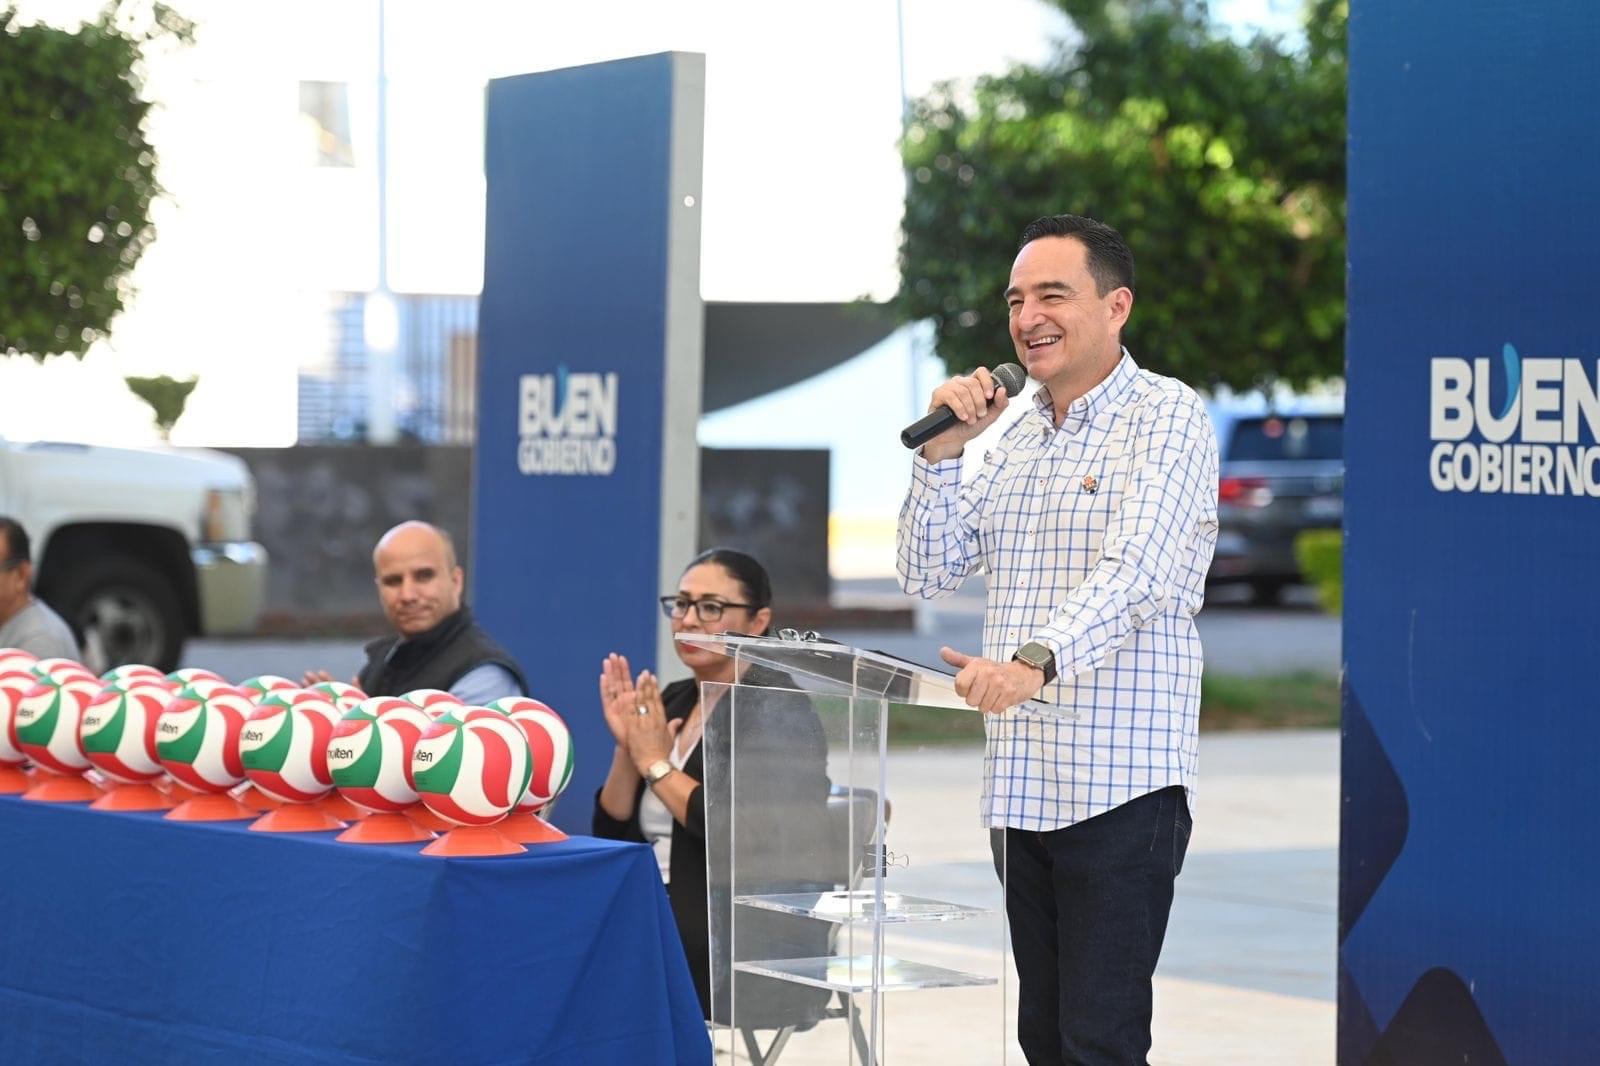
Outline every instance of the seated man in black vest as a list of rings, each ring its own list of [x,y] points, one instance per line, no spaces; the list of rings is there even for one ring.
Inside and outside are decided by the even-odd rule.
[[[468,705],[482,705],[505,696],[527,695],[528,687],[523,673],[512,657],[475,622],[462,601],[464,577],[448,533],[424,522],[408,520],[385,533],[374,550],[375,579],[381,604],[396,633],[366,645],[367,662],[355,682],[368,696],[397,696],[420,687],[447,690]],[[325,671],[308,672],[305,684],[332,679]]]

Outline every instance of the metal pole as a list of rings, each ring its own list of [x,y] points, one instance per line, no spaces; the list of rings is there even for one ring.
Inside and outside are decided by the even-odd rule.
[[[897,54],[900,108],[900,121],[902,152],[909,128],[909,104],[906,75],[904,8],[904,0],[895,0],[897,37]],[[906,333],[906,343],[908,355],[908,386],[910,393],[910,418],[914,420],[922,414],[926,403],[926,399],[918,379],[921,348],[919,328],[914,327]],[[909,196],[910,180],[909,172],[905,172],[906,189]],[[901,165],[904,172],[904,162],[902,153]]]
[[[364,308],[364,338],[367,350],[367,408],[368,442],[376,444],[393,444],[398,438],[395,405],[396,349],[398,341],[398,308],[388,286],[387,125],[386,0],[377,0],[377,42],[378,46],[376,124],[377,271],[375,287]]]

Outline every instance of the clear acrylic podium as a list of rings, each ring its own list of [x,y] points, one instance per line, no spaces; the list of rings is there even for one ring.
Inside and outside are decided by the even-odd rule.
[[[950,676],[878,653],[828,643],[789,639],[682,634],[678,640],[734,658],[736,683],[702,685],[708,874],[713,1040],[733,1061],[854,1064],[1023,1061],[1014,1044],[1015,992],[1007,950],[1003,888],[979,810],[984,758],[982,717],[955,695]]]

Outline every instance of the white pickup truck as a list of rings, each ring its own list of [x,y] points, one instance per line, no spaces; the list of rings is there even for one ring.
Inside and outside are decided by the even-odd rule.
[[[186,637],[252,631],[265,599],[267,554],[251,537],[255,489],[246,465],[235,457],[209,451],[169,449],[133,450],[54,442],[20,443],[0,439],[0,513],[20,520],[31,541],[36,593],[65,617],[82,636],[86,662],[97,670],[137,661],[169,671],[177,666]]]

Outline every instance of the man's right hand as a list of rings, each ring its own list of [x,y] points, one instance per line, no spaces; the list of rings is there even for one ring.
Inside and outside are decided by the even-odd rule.
[[[936,388],[930,398],[929,413],[947,405],[960,421],[922,447],[921,454],[930,463],[959,457],[963,453],[965,443],[975,438],[991,426],[1008,405],[1009,399],[1004,388],[994,380],[987,368],[979,367],[971,375],[957,375]]]

